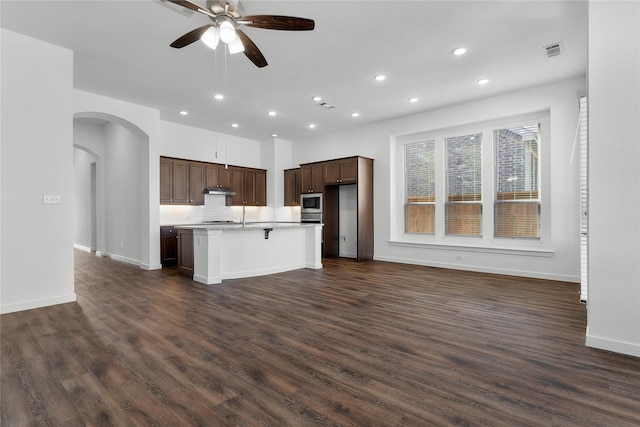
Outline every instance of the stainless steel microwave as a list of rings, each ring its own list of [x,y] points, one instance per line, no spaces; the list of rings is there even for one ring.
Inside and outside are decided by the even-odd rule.
[[[322,212],[322,193],[308,193],[301,195],[301,211],[303,212],[307,211],[308,212]]]
[[[322,222],[323,198],[321,193],[307,193],[301,195],[301,222]]]

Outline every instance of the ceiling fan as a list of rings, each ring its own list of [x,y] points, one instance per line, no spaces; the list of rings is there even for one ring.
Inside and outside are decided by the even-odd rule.
[[[259,28],[276,30],[297,31],[305,31],[314,30],[315,22],[310,19],[277,15],[257,15],[245,16],[243,8],[238,0],[227,1],[223,0],[207,0],[205,8],[186,0],[167,0],[170,2],[191,10],[208,16],[214,22],[195,29],[176,39],[170,46],[176,48],[182,48],[200,39],[210,48],[215,49],[221,39],[228,47],[230,53],[237,53],[243,51],[248,58],[259,68],[267,66],[267,61],[255,44],[238,26],[243,25]]]

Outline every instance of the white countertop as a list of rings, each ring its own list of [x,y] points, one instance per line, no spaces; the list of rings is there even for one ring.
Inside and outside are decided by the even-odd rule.
[[[324,224],[318,223],[285,222],[279,222],[246,222],[244,225],[238,222],[218,224],[209,224],[205,223],[201,224],[196,224],[174,225],[175,228],[182,229],[194,229],[217,230],[232,230],[255,229],[262,229],[269,228],[273,229],[280,228],[295,228],[304,227],[321,226]]]

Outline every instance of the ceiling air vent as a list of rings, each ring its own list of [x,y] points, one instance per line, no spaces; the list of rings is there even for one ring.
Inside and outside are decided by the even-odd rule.
[[[155,0],[156,2],[165,6],[172,10],[173,10],[186,16],[189,17],[194,13],[194,11],[173,3],[166,0]]]
[[[332,109],[336,106],[329,103],[325,102],[322,102],[318,104],[318,105],[326,109]]]
[[[548,58],[560,55],[562,52],[562,43],[556,43],[544,47],[545,50]]]

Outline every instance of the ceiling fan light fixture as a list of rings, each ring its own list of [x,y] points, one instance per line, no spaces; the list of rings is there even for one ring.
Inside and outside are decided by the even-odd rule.
[[[201,40],[211,49],[215,50],[219,42],[220,38],[219,33],[217,27],[212,26],[201,36]]]
[[[229,53],[231,54],[235,54],[241,52],[245,50],[244,46],[240,38],[236,37],[234,41],[228,43]]]
[[[233,42],[237,39],[237,35],[234,27],[231,22],[225,20],[220,24],[219,31],[219,35],[221,40],[225,43],[229,44]]]

